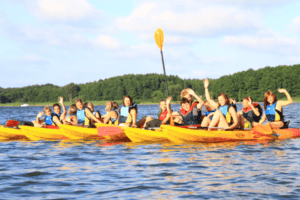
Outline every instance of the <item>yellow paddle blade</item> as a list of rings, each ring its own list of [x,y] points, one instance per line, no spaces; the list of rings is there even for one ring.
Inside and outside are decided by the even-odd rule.
[[[160,50],[162,50],[164,41],[164,34],[162,29],[160,28],[159,28],[155,31],[154,35],[155,41]]]

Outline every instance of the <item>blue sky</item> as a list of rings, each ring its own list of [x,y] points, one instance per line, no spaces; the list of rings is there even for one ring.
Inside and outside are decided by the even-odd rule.
[[[169,0],[162,1],[152,0],[11,0],[9,1],[0,1],[0,87],[21,87],[29,85],[50,83],[61,86],[71,83],[85,83],[120,75],[129,74],[163,73],[159,49],[154,42],[154,31],[158,28],[163,28],[165,36],[165,41],[163,49],[167,75],[177,75],[183,78],[215,78],[251,68],[257,69],[269,66],[300,64],[300,1],[286,0]]]

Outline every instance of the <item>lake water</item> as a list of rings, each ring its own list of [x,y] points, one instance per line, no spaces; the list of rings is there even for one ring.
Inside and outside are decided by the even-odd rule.
[[[247,142],[212,144],[196,144],[174,145],[169,143],[147,144],[119,143],[121,144],[106,143],[102,141],[83,141],[79,142],[61,141],[42,141],[30,142],[20,141],[0,142],[0,199],[110,199],[114,198],[123,199],[221,199],[300,199],[300,138],[294,139],[264,143]],[[43,110],[43,107],[0,107],[0,124],[5,124],[7,119],[26,120],[30,121],[35,119],[37,113]],[[286,119],[291,120],[290,127],[300,128],[300,120],[299,115],[300,103],[295,103],[284,108]],[[138,105],[138,118],[149,114],[157,118],[158,105]],[[104,106],[96,106],[97,109],[104,113]],[[173,105],[173,110],[179,109],[179,105]],[[238,104],[238,109],[241,110],[241,104]]]

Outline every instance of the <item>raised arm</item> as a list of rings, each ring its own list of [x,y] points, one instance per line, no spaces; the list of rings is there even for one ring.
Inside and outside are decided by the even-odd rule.
[[[198,102],[197,108],[200,110],[204,104],[204,102],[201,97],[203,96],[199,97],[192,89],[188,88],[187,90],[189,94],[195,98],[199,103]]]
[[[63,100],[63,97],[59,97],[59,101],[57,101],[61,104],[63,111],[60,117],[60,120],[63,120],[65,118],[67,111],[63,102],[64,98]]]
[[[276,107],[277,107],[277,109],[281,111],[282,110],[282,106],[286,106],[292,104],[293,102],[293,100],[290,95],[287,91],[286,89],[278,89],[279,94],[280,93],[284,93],[286,95],[287,99],[287,101],[279,100]]]
[[[204,79],[203,81],[205,90],[205,96],[207,101],[216,109],[220,108],[219,107],[219,104],[214,101],[210,96],[208,89],[209,84],[209,80],[208,79]]]
[[[252,109],[255,115],[258,116],[260,115],[259,110],[259,109],[254,107],[253,104],[252,100],[250,99],[252,98],[248,98],[248,101],[249,105]]]
[[[44,112],[39,112],[36,118],[36,122],[39,124],[42,124],[44,121],[44,119],[40,120],[41,117],[43,116]]]

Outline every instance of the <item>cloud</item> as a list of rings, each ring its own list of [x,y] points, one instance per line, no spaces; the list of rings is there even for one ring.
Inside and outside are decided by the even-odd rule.
[[[93,43],[95,47],[100,47],[100,48],[104,47],[108,49],[115,50],[121,49],[120,48],[120,43],[114,38],[110,36],[106,35],[99,35],[93,42],[92,40],[92,45]]]
[[[300,16],[297,17],[292,20],[292,24],[289,26],[291,29],[293,31],[297,33],[300,33]]]
[[[295,52],[295,50],[299,51],[300,49],[299,47],[300,43],[299,39],[283,36],[279,34],[275,34],[277,35],[263,36],[256,35],[252,36],[228,36],[224,37],[223,44],[229,45],[233,45],[245,47],[252,49],[256,49],[272,51],[276,51]]]
[[[19,58],[18,60],[23,63],[32,64],[46,64],[47,62],[43,57],[36,55],[38,54],[31,53],[29,54],[28,54]]]
[[[218,34],[224,31],[231,32],[238,32],[244,30],[259,28],[262,24],[261,15],[255,12],[241,9],[236,7],[213,5],[215,6],[206,6],[202,4],[193,3],[191,6],[186,5],[182,0],[177,3],[177,8],[174,4],[172,7],[168,1],[168,3],[146,2],[136,7],[130,15],[126,17],[118,18],[116,21],[117,25],[120,29],[135,32],[147,32],[149,31],[153,32],[159,27],[163,28],[165,32],[180,34],[197,35],[208,36]],[[183,6],[182,11],[178,11],[178,6]]]
[[[86,0],[38,0],[35,6],[32,6],[31,8],[36,16],[40,18],[45,20],[56,21],[76,21],[91,17],[95,17],[103,15],[101,11],[97,9]]]

